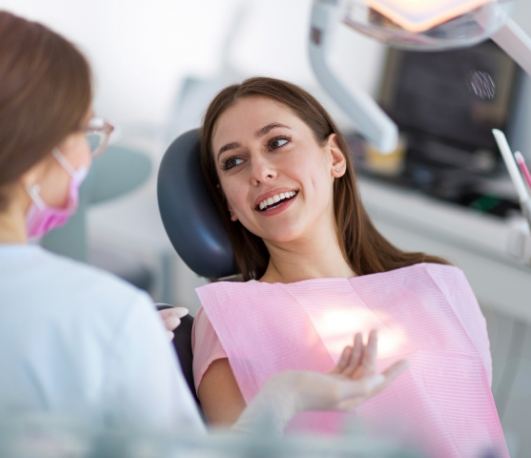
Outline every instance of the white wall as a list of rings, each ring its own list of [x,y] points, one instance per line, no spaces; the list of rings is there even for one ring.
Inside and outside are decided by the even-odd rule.
[[[310,0],[221,0],[186,1],[182,0],[130,0],[96,0],[89,2],[77,0],[0,0],[0,7],[43,22],[69,37],[85,51],[93,65],[97,83],[96,102],[97,110],[120,125],[156,124],[164,122],[180,78],[190,73],[207,76],[219,68],[221,58],[228,52],[231,64],[244,75],[265,74],[293,80],[306,85],[316,84],[307,61],[306,46]],[[380,56],[379,45],[346,31],[346,39],[334,57],[348,56],[343,63],[352,84],[359,84],[368,88],[375,87],[375,64]],[[225,35],[230,32],[235,35],[234,46],[229,50],[223,49]],[[233,25],[230,18],[242,8],[241,22]]]

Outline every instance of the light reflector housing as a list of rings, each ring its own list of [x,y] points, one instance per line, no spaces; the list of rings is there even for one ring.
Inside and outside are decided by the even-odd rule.
[[[343,22],[361,32],[393,46],[407,49],[422,50],[446,49],[470,46],[484,40],[497,31],[506,20],[508,7],[514,1],[510,0],[350,0]]]

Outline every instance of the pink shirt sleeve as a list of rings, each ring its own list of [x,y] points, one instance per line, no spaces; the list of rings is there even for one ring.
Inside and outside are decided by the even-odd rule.
[[[201,308],[195,316],[192,333],[193,369],[194,381],[196,392],[203,377],[208,368],[215,360],[226,358],[228,357],[220,342],[217,335],[202,308]]]

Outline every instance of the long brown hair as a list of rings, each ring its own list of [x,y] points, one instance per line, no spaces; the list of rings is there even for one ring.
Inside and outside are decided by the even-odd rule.
[[[315,98],[301,88],[288,82],[276,79],[255,76],[238,85],[229,86],[223,90],[213,99],[206,112],[201,132],[201,167],[209,189],[231,241],[237,265],[244,279],[259,278],[265,273],[269,260],[269,254],[262,239],[251,233],[239,222],[231,222],[223,194],[219,188],[218,178],[212,152],[212,138],[214,127],[221,114],[240,98],[257,96],[270,98],[287,106],[303,121],[308,125],[321,145],[325,143],[331,133],[335,133],[338,145],[345,156],[347,165],[345,174],[334,182],[334,210],[339,242],[344,255],[354,272],[360,275],[382,272],[423,262],[447,264],[444,259],[418,252],[405,252],[398,249],[383,237],[373,225],[362,204],[357,187],[354,170],[346,141],[327,112]]]
[[[76,47],[63,37],[41,24],[29,21],[5,11],[0,11],[0,211],[7,206],[6,188],[11,185],[25,172],[51,152],[56,146],[70,134],[80,129],[90,107],[92,97],[91,76],[88,62]]]

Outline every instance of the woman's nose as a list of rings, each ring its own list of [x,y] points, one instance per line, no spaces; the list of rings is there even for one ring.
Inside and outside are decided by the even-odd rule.
[[[265,158],[258,158],[253,160],[251,168],[251,184],[255,186],[261,183],[269,181],[275,178],[277,174],[275,167]]]

